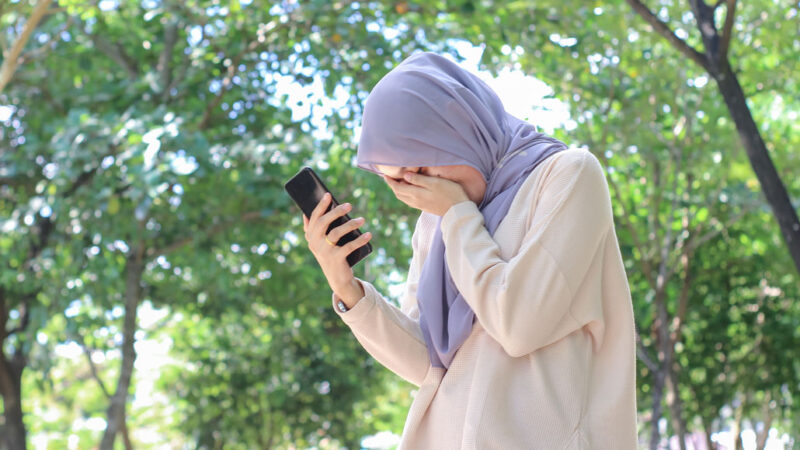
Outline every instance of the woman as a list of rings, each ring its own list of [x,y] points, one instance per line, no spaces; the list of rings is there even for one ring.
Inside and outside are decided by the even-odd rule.
[[[636,449],[635,340],[631,299],[613,223],[609,192],[600,163],[588,150],[570,149],[561,142],[537,132],[534,126],[506,113],[497,95],[477,77],[444,57],[429,52],[411,55],[379,81],[366,100],[357,158],[359,167],[381,175],[399,200],[421,211],[412,238],[413,256],[400,309],[384,299],[371,283],[355,278],[344,257],[370,239],[369,233],[341,248],[331,244],[365,222],[359,217],[324,234],[331,222],[351,209],[346,203],[323,215],[331,199],[322,200],[309,219],[304,217],[305,236],[331,287],[334,308],[370,355],[418,388],[406,421],[399,449]]]

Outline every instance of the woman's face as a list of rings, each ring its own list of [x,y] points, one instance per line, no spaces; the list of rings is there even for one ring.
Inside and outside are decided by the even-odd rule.
[[[396,180],[402,181],[404,172],[414,172],[429,176],[433,176],[443,178],[457,183],[461,185],[470,200],[479,205],[485,196],[486,184],[481,173],[474,168],[468,165],[422,166],[424,167],[407,167],[376,165],[376,168],[384,174]]]

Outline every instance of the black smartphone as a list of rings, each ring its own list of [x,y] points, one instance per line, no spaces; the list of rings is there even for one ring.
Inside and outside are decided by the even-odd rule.
[[[326,192],[331,193],[331,202],[325,212],[339,205],[335,197],[325,185],[317,174],[309,167],[304,167],[284,185],[285,189],[308,219]],[[372,252],[372,247],[369,242],[360,247],[349,254],[346,259],[351,267],[353,266]],[[355,229],[342,236],[336,244],[342,246],[356,239],[362,234],[359,229]],[[326,233],[352,219],[346,214],[335,219],[327,229]]]

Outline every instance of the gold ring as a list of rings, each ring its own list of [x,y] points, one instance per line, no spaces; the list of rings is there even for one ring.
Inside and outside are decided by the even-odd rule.
[[[332,246],[336,246],[336,244],[332,242],[329,239],[328,241],[327,235],[325,238],[326,242]]]

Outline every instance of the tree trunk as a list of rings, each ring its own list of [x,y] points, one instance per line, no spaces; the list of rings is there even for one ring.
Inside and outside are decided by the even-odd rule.
[[[740,405],[736,409],[734,413],[734,422],[731,433],[733,438],[734,450],[742,450],[742,439],[741,441],[742,424],[744,417],[744,412],[748,402],[749,391],[745,396]]]
[[[661,438],[659,427],[659,423],[663,413],[662,404],[668,373],[670,362],[670,354],[669,349],[665,349],[664,340],[667,325],[665,304],[663,306],[663,300],[658,300],[659,295],[657,292],[655,301],[658,311],[658,318],[656,326],[657,341],[656,344],[660,354],[658,371],[654,373],[653,391],[652,395],[653,401],[651,420],[651,429],[650,450],[658,450]]]
[[[121,431],[125,450],[131,450],[133,449],[128,430],[126,415],[123,419],[122,423],[122,427]]]
[[[653,380],[651,425],[650,450],[658,450],[660,442],[660,437],[659,422],[662,416],[662,402],[670,365],[671,365],[671,351],[669,347],[670,343],[669,335],[667,329],[669,321],[665,303],[663,285],[656,287],[656,292],[654,301],[657,311],[656,319],[653,325],[653,330],[655,333],[655,344],[659,354],[657,371],[653,372]],[[660,277],[661,281],[665,278]],[[663,270],[663,262],[661,265]]]
[[[663,390],[665,378],[664,374],[659,371],[659,372],[654,373],[653,394],[652,392],[653,404],[651,418],[651,423],[650,450],[658,450],[660,440],[659,423],[662,413],[662,406]]]
[[[141,245],[128,258],[126,264],[126,277],[125,308],[123,324],[122,362],[116,390],[111,398],[107,413],[107,426],[100,444],[100,450],[113,450],[116,435],[125,427],[126,414],[125,410],[129,392],[136,355],[134,345],[135,341],[136,321],[137,308],[141,298],[141,281],[144,268],[143,259],[143,249]]]
[[[682,368],[678,358],[673,355],[671,367],[669,373],[669,387],[671,391],[670,412],[674,428],[678,437],[680,450],[686,450],[686,436],[687,430],[686,421],[683,415],[683,407],[680,395],[680,387],[679,376]],[[670,337],[670,350],[674,349],[676,344],[682,341],[682,329],[685,322],[688,308],[689,297],[692,281],[692,276],[690,263],[692,259],[693,251],[685,249],[681,257],[684,274],[676,313],[673,322],[675,328]],[[683,229],[688,231],[689,225],[689,216],[687,211],[682,220]],[[687,176],[687,186],[690,190],[692,177]]]
[[[741,140],[752,167],[761,185],[766,198],[779,224],[782,234],[798,272],[800,272],[800,221],[784,185],[768,153],[767,149],[756,124],[746,103],[746,97],[727,60],[720,65],[719,73],[711,75],[716,79],[719,90],[722,95],[738,131]]]
[[[679,385],[675,369],[670,371],[667,385],[672,394],[668,397],[669,401],[671,420],[677,436],[679,440],[679,446],[680,450],[686,450],[686,426],[683,417],[682,405],[679,394]],[[673,365],[677,366],[677,362]]]
[[[26,306],[20,320],[20,324],[9,331],[7,325],[9,316],[8,297],[8,291],[0,285],[0,394],[3,400],[3,423],[0,429],[0,447],[9,450],[24,450],[26,446],[26,431],[23,418],[21,391],[21,377],[27,362],[21,348],[16,348],[12,353],[6,354],[6,338],[11,334],[23,332],[27,327],[29,310]],[[28,300],[23,301],[26,305]]]
[[[659,270],[659,279],[654,300],[656,311],[656,319],[653,325],[656,336],[656,346],[659,350],[658,371],[654,374],[653,403],[650,449],[657,450],[660,442],[659,420],[662,414],[662,401],[664,394],[664,390],[672,363],[672,356],[671,341],[668,329],[669,325],[669,316],[666,305],[666,279],[665,272],[667,258],[663,257]],[[669,230],[664,245],[671,239]]]
[[[713,441],[712,441],[711,437],[713,433],[712,427],[713,419],[711,420],[704,418],[702,420],[704,430],[704,434],[708,450],[713,450],[716,448]]]
[[[762,432],[758,434],[757,439],[756,448],[759,450],[764,450],[769,436],[769,431],[771,427],[773,416],[772,411],[770,406],[771,400],[771,393],[767,391],[763,408],[763,428]]]
[[[0,444],[9,450],[26,450],[26,431],[23,419],[21,400],[21,377],[25,364],[21,355],[17,354],[9,360],[6,356],[4,351],[0,351],[0,390],[3,398],[4,422]]]

